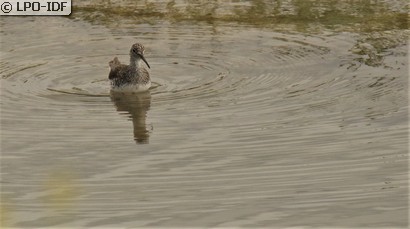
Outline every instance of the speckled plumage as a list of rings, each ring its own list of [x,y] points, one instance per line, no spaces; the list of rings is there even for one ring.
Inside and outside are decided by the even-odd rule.
[[[141,44],[137,43],[131,47],[130,54],[130,64],[128,65],[121,64],[117,57],[116,57],[111,61],[109,63],[110,68],[109,79],[111,83],[111,89],[118,91],[144,91],[148,90],[151,84],[149,73],[145,68],[141,66],[141,62],[144,61],[150,69],[149,63],[145,59],[143,55],[145,50]]]

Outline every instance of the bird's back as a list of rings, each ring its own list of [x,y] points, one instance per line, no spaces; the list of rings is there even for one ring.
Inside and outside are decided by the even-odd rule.
[[[144,68],[136,68],[129,65],[120,64],[111,69],[109,76],[112,85],[112,89],[116,90],[133,91],[144,91],[148,90],[151,85],[151,83],[148,71]]]

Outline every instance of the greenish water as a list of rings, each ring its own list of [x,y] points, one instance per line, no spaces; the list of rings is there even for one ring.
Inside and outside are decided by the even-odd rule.
[[[79,1],[74,6],[73,17],[79,17],[93,22],[107,24],[114,23],[120,19],[133,20],[145,23],[153,23],[157,20],[167,20],[175,22],[182,21],[188,21],[195,23],[203,21],[210,23],[235,22],[260,27],[303,32],[317,32],[326,29],[341,31],[370,32],[397,29],[408,29],[408,16],[409,4],[404,1],[377,1],[365,0],[349,1],[327,0],[291,0],[265,1],[261,0],[237,1],[133,1],[91,1]]]
[[[68,17],[0,17],[1,127],[1,227],[22,228],[208,228],[212,227],[249,228],[408,228],[408,38],[409,34],[407,1],[156,1],[126,1],[75,1],[72,15]],[[144,44],[154,86],[148,93],[128,95],[109,92],[108,63],[115,55],[123,62],[127,62],[130,46],[136,42]]]

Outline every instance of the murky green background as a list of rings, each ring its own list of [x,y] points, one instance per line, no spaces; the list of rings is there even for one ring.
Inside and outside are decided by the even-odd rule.
[[[408,1],[338,1],[334,0],[232,1],[89,1],[74,1],[72,15],[68,17],[0,17],[1,127],[1,227],[28,228],[73,228],[202,227],[281,228],[285,227],[338,228],[408,228],[408,37],[410,33],[408,25]],[[154,86],[148,93],[129,95],[109,93],[108,62],[115,56],[127,63],[129,48],[135,41],[144,44]]]

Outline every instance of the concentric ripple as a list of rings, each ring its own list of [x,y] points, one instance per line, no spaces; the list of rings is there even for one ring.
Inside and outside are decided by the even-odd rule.
[[[2,32],[1,89],[2,152],[1,156],[2,202],[8,225],[22,227],[263,227],[321,226],[349,227],[353,221],[362,222],[362,217],[379,219],[364,225],[369,228],[379,224],[399,226],[408,221],[403,211],[406,207],[402,199],[393,198],[407,195],[407,87],[407,53],[400,45],[383,53],[383,66],[370,66],[360,62],[367,54],[355,54],[349,51],[355,44],[358,34],[311,35],[275,32],[258,28],[228,24],[214,25],[159,22],[154,24],[126,24],[111,28],[64,18],[7,18]],[[146,57],[151,66],[150,73],[155,86],[150,92],[141,94],[109,93],[108,62],[115,56],[125,63],[130,45],[137,41],[146,45]]]

